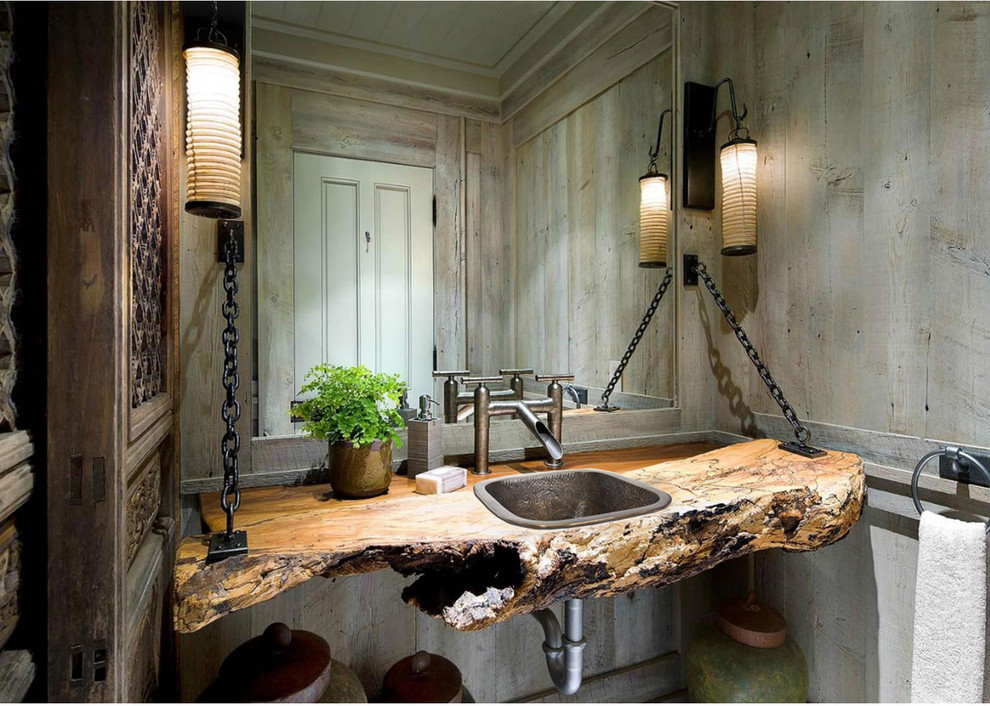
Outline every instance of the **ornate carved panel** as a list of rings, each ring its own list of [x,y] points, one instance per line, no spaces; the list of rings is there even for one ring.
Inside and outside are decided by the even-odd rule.
[[[166,331],[167,323],[166,290],[167,284],[165,215],[167,206],[165,202],[166,191],[163,172],[167,147],[164,126],[163,88],[165,79],[162,39],[162,4],[151,2],[129,2],[131,51],[130,66],[130,113],[131,287],[131,406],[138,407],[167,388]]]
[[[19,612],[18,590],[20,581],[21,563],[20,559],[21,545],[13,518],[0,525],[0,647],[2,647],[18,622]]]
[[[14,198],[15,176],[9,154],[14,135],[14,98],[10,78],[10,68],[12,60],[11,27],[10,7],[6,2],[0,5],[0,63],[0,431],[10,431],[16,429],[16,410],[11,399],[17,372],[17,337],[11,318],[11,312],[17,294],[16,253],[12,238],[12,229],[14,225]]]
[[[126,515],[127,541],[127,564],[129,565],[138,551],[142,541],[150,529],[159,512],[161,499],[161,456],[155,453],[144,468],[140,471],[128,497]]]

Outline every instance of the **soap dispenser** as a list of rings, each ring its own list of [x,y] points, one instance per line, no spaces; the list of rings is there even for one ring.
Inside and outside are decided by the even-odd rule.
[[[443,465],[442,428],[442,420],[432,416],[430,409],[431,404],[439,406],[437,402],[427,395],[419,397],[419,409],[416,417],[408,421],[408,476],[413,477],[419,474],[439,467]]]

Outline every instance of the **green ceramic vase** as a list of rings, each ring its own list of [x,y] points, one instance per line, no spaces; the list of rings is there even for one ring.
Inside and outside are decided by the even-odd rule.
[[[744,645],[727,636],[709,620],[698,625],[697,632],[685,656],[685,667],[688,695],[691,702],[742,702],[755,703],[806,702],[808,697],[808,669],[804,655],[792,638],[788,637],[780,647],[764,649]]]
[[[360,680],[349,666],[336,660],[331,660],[330,684],[320,700],[321,703],[367,703],[367,696]]]
[[[330,445],[330,478],[331,486],[336,496],[342,498],[366,498],[376,496],[387,492],[392,476],[392,441],[384,442],[379,440],[356,449],[350,442],[344,441],[337,442]]]

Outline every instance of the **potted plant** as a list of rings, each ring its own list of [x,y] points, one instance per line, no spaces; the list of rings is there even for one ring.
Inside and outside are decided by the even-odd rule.
[[[303,431],[316,438],[328,440],[331,485],[337,497],[366,498],[387,492],[392,474],[392,451],[394,443],[401,443],[399,432],[406,425],[398,410],[400,398],[408,388],[397,375],[373,373],[364,366],[350,367],[320,364],[309,369],[301,390],[301,394],[314,393],[311,397],[293,406],[290,414],[303,420]]]

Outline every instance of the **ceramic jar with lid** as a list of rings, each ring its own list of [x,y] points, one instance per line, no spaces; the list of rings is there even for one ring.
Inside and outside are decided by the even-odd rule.
[[[382,700],[386,702],[407,703],[462,703],[463,693],[461,671],[450,661],[442,656],[420,651],[399,661],[389,669],[383,681]]]
[[[202,702],[312,702],[320,699],[330,682],[331,668],[331,657],[329,645],[322,637],[310,632],[291,629],[283,623],[273,623],[259,636],[251,639],[236,648],[222,663],[218,677],[198,699]]]
[[[697,626],[696,634],[685,656],[685,673],[689,698],[693,702],[806,702],[808,697],[808,670],[805,658],[797,643],[787,635],[786,621],[775,609],[756,601],[752,593],[748,599],[730,599],[718,607],[714,621],[704,621]]]
[[[321,702],[367,703],[367,698],[359,679],[348,666],[331,658],[329,645],[323,638],[311,632],[290,629],[284,623],[273,623],[259,636],[251,639],[234,650],[221,665],[218,677],[199,698],[199,702],[294,702],[298,703]]]

